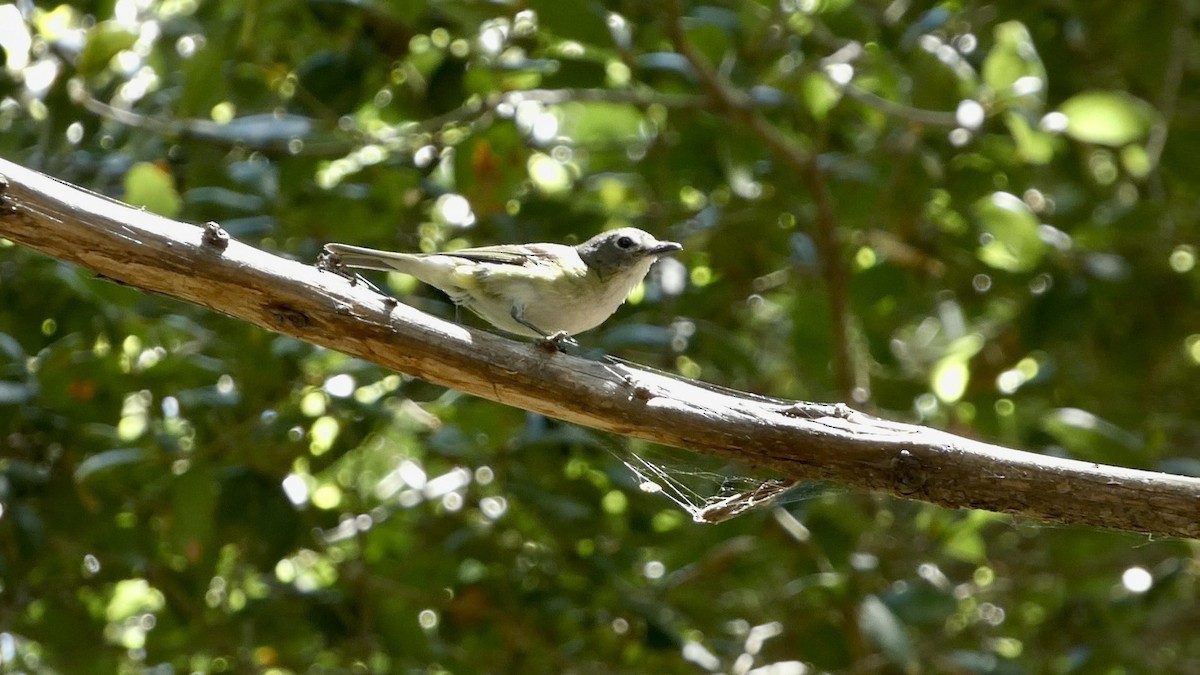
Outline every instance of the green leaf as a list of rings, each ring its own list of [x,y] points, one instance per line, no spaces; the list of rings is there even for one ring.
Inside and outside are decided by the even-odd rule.
[[[1040,222],[1033,212],[1019,197],[1003,192],[997,192],[976,202],[973,206],[973,213],[987,237],[985,242],[977,251],[978,258],[989,266],[1011,272],[1027,272],[1037,267],[1045,253],[1046,247],[1039,234]]]
[[[731,51],[735,51],[737,34],[741,28],[737,15],[731,11],[716,7],[702,6],[694,10],[694,15],[688,18],[685,23],[687,30],[687,40],[712,63],[720,63]]]
[[[131,205],[143,207],[150,211],[168,217],[175,217],[181,211],[182,201],[175,187],[174,179],[168,172],[151,162],[141,162],[134,165],[127,173],[124,179],[125,194],[123,199]]]
[[[815,14],[833,14],[842,12],[853,5],[853,0],[818,0],[812,4],[811,12]]]
[[[1133,144],[1128,144],[1120,150],[1120,155],[1122,167],[1131,175],[1140,179],[1144,178],[1149,174],[1153,167],[1153,163],[1146,149],[1143,145]]]
[[[216,493],[213,488],[216,478],[211,471],[192,469],[177,477],[172,484],[171,497],[172,515],[169,532],[171,540],[178,552],[185,555],[190,551],[207,546],[213,535],[214,527],[213,515],[216,504]]]
[[[900,620],[877,596],[867,595],[859,606],[858,621],[860,629],[878,645],[883,653],[892,663],[902,666],[911,664],[914,658],[913,646]]]
[[[842,93],[824,74],[810,73],[803,80],[801,86],[801,99],[808,108],[810,112],[816,120],[821,121],[825,120],[830,110],[834,108],[841,99]]]
[[[1073,96],[1062,104],[1058,110],[1068,119],[1066,134],[1081,142],[1112,146],[1122,146],[1145,138],[1151,127],[1160,121],[1159,113],[1151,105],[1124,92],[1112,91],[1094,91]]]
[[[1045,165],[1052,159],[1056,148],[1056,144],[1063,142],[1057,136],[1037,129],[1021,113],[1014,111],[1005,116],[1005,122],[1013,138],[1016,142],[1019,159],[1029,164],[1038,165]]]
[[[976,563],[983,563],[986,559],[986,544],[981,533],[974,530],[964,528],[956,531],[946,539],[943,545],[945,552],[949,555],[964,561]]]
[[[645,116],[635,107],[623,104],[601,103],[572,103],[558,107],[562,114],[561,132],[580,146],[598,145],[605,146],[624,144],[633,141],[649,141],[648,135],[644,126]]]
[[[1029,97],[1031,102],[1039,105],[1044,101],[1047,79],[1046,71],[1027,28],[1019,21],[1009,21],[994,27],[995,44],[984,61],[982,71],[984,83],[1002,100],[1017,97]]]
[[[1078,408],[1061,408],[1047,412],[1041,422],[1042,428],[1075,457],[1087,460],[1129,464],[1130,454],[1139,450],[1143,444],[1139,437],[1092,413]]]
[[[983,565],[987,559],[988,540],[985,535],[985,528],[991,523],[1004,520],[1003,515],[981,510],[972,510],[965,518],[959,519],[950,526],[942,543],[942,547],[946,554],[964,561]]]
[[[565,2],[550,0],[534,0],[528,4],[536,13],[540,27],[547,29],[559,37],[576,40],[585,44],[602,45],[612,45],[612,36],[605,20],[606,12],[603,6],[598,3],[586,2]]]
[[[139,448],[126,448],[105,451],[88,457],[77,466],[74,475],[76,482],[82,482],[95,473],[120,466],[142,462],[148,457],[146,450]]]
[[[930,386],[937,397],[945,403],[953,403],[959,401],[965,393],[970,380],[969,362],[984,346],[983,339],[977,334],[973,333],[954,340],[949,346],[947,352],[933,367],[930,374]]]
[[[80,55],[77,68],[83,76],[93,76],[98,74],[106,68],[113,57],[122,51],[132,47],[136,40],[137,35],[124,26],[111,21],[105,21],[96,25],[88,32],[87,41]]]

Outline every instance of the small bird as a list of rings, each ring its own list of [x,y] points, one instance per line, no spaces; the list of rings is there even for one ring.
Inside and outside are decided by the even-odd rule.
[[[683,249],[679,243],[658,240],[643,230],[628,227],[604,232],[576,246],[551,243],[488,246],[443,253],[398,253],[335,243],[326,244],[327,264],[335,269],[356,268],[406,273],[445,292],[456,305],[466,307],[497,328],[513,334],[557,340],[592,329],[612,315],[659,257]]]

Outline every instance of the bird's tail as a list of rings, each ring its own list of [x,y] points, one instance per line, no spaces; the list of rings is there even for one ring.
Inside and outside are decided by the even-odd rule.
[[[326,252],[333,255],[337,266],[344,267],[385,271],[406,271],[409,265],[415,256],[412,254],[386,251],[335,243],[328,243],[324,248]]]

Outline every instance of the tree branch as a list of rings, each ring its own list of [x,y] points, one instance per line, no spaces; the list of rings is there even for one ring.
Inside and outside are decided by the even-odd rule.
[[[137,210],[0,159],[0,229],[0,236],[140,289],[192,302],[246,321],[477,396],[579,424],[765,468],[799,480],[826,480],[955,508],[978,508],[1064,523],[1075,523],[1168,536],[1200,537],[1200,479],[1095,464],[1008,449],[918,426],[891,422],[859,413],[845,406],[784,401],[716,388],[622,365],[612,365],[558,354],[435,318],[342,278],[223,237],[219,226],[197,227]]]

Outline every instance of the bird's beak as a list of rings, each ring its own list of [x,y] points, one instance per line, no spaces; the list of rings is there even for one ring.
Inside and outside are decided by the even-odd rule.
[[[648,251],[653,255],[663,255],[679,251],[683,249],[683,247],[680,243],[665,241],[661,241]]]

